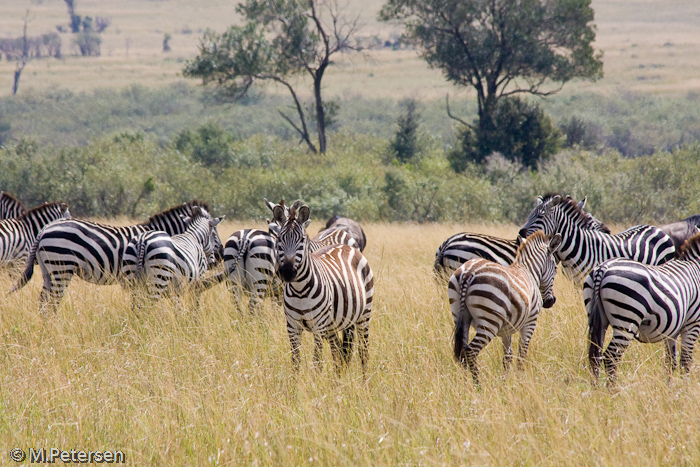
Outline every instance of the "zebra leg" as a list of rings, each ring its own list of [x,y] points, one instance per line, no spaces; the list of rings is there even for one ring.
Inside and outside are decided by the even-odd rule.
[[[616,374],[617,366],[624,352],[629,345],[632,338],[636,332],[636,328],[633,332],[613,326],[613,335],[610,343],[603,354],[603,361],[605,365],[606,372],[608,379],[610,385],[614,385],[616,381]]]
[[[518,353],[518,367],[522,366],[527,356],[530,341],[535,329],[537,316],[535,316],[534,319],[527,323],[523,328],[520,333],[520,337]]]
[[[676,338],[666,338],[665,341],[665,360],[667,368],[669,373],[673,373],[676,369],[677,365],[676,346]]]
[[[355,329],[355,325],[353,324],[343,331],[343,337],[342,346],[341,346],[343,362],[345,365],[349,365],[352,357],[354,345]]]
[[[480,386],[479,377],[479,371],[476,359],[479,353],[495,336],[492,331],[482,326],[478,326],[477,329],[476,334],[464,351],[466,362],[471,372],[473,379],[475,385]]]
[[[40,268],[42,273],[43,282],[42,291],[40,297],[40,313],[44,316],[49,308],[55,313],[60,302],[70,282],[74,273],[72,269],[65,270],[49,271],[45,264],[41,261],[39,261]]]
[[[512,335],[505,336],[505,335],[501,337],[503,348],[503,360],[504,372],[508,373],[511,365],[513,356],[512,347]]]
[[[288,321],[287,329],[292,353],[292,364],[294,372],[297,373],[299,372],[300,362],[300,354],[301,338],[302,328],[293,327]]]
[[[681,345],[680,360],[682,371],[687,374],[690,370],[692,363],[694,345],[696,344],[700,330],[700,323],[689,328],[683,330],[681,336]]]
[[[337,333],[333,333],[327,337],[330,345],[331,351],[332,356],[334,361],[337,373],[340,374],[340,372],[345,363],[345,359],[343,354],[342,345]]]
[[[321,336],[314,334],[314,345],[313,364],[314,368],[321,372],[322,369],[322,355],[323,341]],[[331,342],[331,347],[333,344]],[[333,351],[333,347],[331,350]]]
[[[358,341],[359,354],[362,367],[363,374],[366,379],[366,371],[369,358],[369,315],[367,314],[367,319],[364,321],[356,323],[356,330],[358,337]],[[350,353],[352,350],[350,348]]]

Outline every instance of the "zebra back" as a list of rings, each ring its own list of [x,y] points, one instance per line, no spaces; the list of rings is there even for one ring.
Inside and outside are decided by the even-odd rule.
[[[324,232],[331,229],[338,229],[347,232],[354,240],[358,249],[363,252],[367,242],[365,233],[359,223],[351,219],[337,215],[330,218],[327,222],[325,227],[317,236],[321,235]]]
[[[187,230],[187,225],[185,221],[185,217],[192,216],[193,208],[198,207],[209,212],[209,208],[207,204],[201,201],[193,200],[153,215],[148,220],[141,224],[151,230],[158,230],[163,231],[172,236],[183,233]]]
[[[2,191],[0,194],[0,219],[7,219],[16,218],[22,215],[26,210],[23,204],[17,198],[10,194],[6,192]]]

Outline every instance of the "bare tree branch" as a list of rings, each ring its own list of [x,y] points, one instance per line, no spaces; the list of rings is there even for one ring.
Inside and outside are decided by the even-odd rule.
[[[477,129],[473,126],[475,125],[470,124],[463,120],[453,115],[450,110],[449,99],[449,94],[446,94],[446,109],[448,117],[452,119],[457,121],[467,127],[473,130]]]

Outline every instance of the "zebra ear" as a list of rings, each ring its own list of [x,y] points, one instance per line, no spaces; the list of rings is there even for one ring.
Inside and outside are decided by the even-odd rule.
[[[517,236],[516,241],[516,245],[518,246],[522,244],[524,240],[523,236],[519,233]]]
[[[186,226],[187,226],[191,223],[192,219],[192,217],[185,215],[180,215],[180,216],[183,221],[185,225]]]
[[[309,224],[310,222],[309,217],[310,219],[310,210],[308,206],[304,205],[299,208],[298,215],[297,219],[299,223],[304,224],[305,229]]]
[[[285,213],[284,207],[278,204],[274,206],[273,211],[273,220],[280,226],[284,225],[285,224],[287,219]]]
[[[264,197],[264,201],[269,210],[272,211],[274,210],[275,204],[269,201],[265,198]]]
[[[585,206],[587,201],[587,197],[584,197],[583,200],[582,200],[578,203],[578,207],[581,209],[583,209]]]
[[[560,195],[556,195],[552,198],[551,205],[553,206],[557,206],[562,200]]]
[[[216,227],[225,217],[226,216],[222,216],[220,217],[211,219],[209,222],[211,227]]]
[[[550,240],[549,245],[549,249],[550,253],[554,253],[561,246],[562,238],[560,234],[555,234]]]
[[[535,205],[536,207],[542,204],[543,202],[543,197],[540,195],[539,195],[536,200]]]

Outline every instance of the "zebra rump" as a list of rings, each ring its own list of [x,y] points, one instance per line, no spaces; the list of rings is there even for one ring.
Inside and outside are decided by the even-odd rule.
[[[348,233],[354,240],[358,249],[363,252],[367,242],[365,233],[359,223],[351,219],[337,215],[335,215],[328,220],[323,230],[319,234],[319,235],[327,230],[336,229],[342,230]]]

